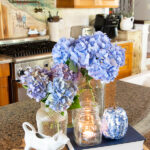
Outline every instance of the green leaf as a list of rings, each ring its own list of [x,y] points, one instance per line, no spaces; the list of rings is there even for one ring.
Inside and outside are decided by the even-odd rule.
[[[45,103],[50,94],[47,94],[46,97],[41,100],[41,102]]]
[[[77,65],[75,65],[73,61],[70,59],[68,59],[66,63],[68,65],[69,69],[76,73],[78,72],[78,68]]]
[[[76,66],[72,60],[70,60],[69,66],[70,70],[71,70],[76,73],[78,72],[78,69],[77,64]]]
[[[94,79],[92,77],[88,75],[88,71],[84,68],[81,68],[81,72],[84,78],[85,76],[86,80],[87,81],[91,81],[89,80]]]
[[[61,112],[61,115],[64,116],[64,112]]]
[[[74,101],[70,107],[69,110],[80,108],[81,108],[79,97],[79,95],[77,95],[75,96],[73,101]]]
[[[23,88],[27,90],[28,88],[28,86],[26,85],[22,85]]]
[[[70,61],[71,60],[67,60],[66,64],[68,65],[69,68]]]

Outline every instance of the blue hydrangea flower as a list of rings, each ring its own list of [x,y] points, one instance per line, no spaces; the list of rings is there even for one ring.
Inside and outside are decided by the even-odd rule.
[[[89,61],[90,55],[88,51],[88,47],[90,36],[80,36],[79,39],[78,38],[75,42],[74,48],[73,46],[70,50],[70,59],[74,61],[74,63],[78,65],[80,67],[86,67],[84,66],[89,65]]]
[[[77,87],[73,84],[73,82],[66,81],[62,78],[61,77],[57,77],[53,79],[53,82],[49,82],[47,89],[48,93],[50,93],[49,97],[48,98],[45,103],[47,105],[53,110],[57,112],[62,112],[66,110],[70,107],[73,102],[74,96],[75,96],[77,91]]]
[[[68,39],[64,38],[61,38],[57,43],[52,50],[52,54],[54,63],[58,64],[63,63],[65,64],[68,59],[69,57],[70,59],[70,54],[69,49],[71,49],[73,44],[74,44],[75,40],[72,38]]]
[[[28,90],[27,88],[27,94],[30,98],[34,99],[38,102],[39,102],[44,98],[46,97],[47,93],[47,85],[49,82],[49,75],[48,77],[49,71],[44,69],[43,69],[39,67],[36,67],[34,68],[29,67],[25,69],[24,76],[23,74],[20,78],[22,84],[26,86],[27,86]]]
[[[59,63],[57,64],[63,63],[65,64],[68,59],[70,59],[80,68],[85,68],[90,76],[97,80],[99,80],[109,83],[107,82],[113,81],[116,77],[118,75],[119,67],[124,65],[125,61],[125,50],[123,49],[119,46],[115,45],[113,45],[107,35],[99,31],[94,34],[95,35],[89,36],[81,36],[76,40],[74,40],[70,39],[71,40],[61,39],[58,43],[53,50],[54,60],[54,62]],[[68,43],[67,46],[64,46],[64,43]]]

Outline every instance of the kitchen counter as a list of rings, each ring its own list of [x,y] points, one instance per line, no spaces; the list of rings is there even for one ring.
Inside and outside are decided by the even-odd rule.
[[[0,55],[0,64],[12,63],[13,61],[13,59],[11,57],[3,55]]]
[[[114,40],[110,41],[114,44],[123,44],[127,43],[132,42],[132,40],[124,41]]]
[[[36,128],[36,113],[38,109],[40,106],[40,104],[35,102],[34,100],[24,100],[26,101],[19,102],[12,104],[6,106],[0,107],[0,150],[10,150],[14,148],[18,148],[21,144],[22,140],[24,136],[24,132],[22,128],[22,123],[27,121],[34,125]]]

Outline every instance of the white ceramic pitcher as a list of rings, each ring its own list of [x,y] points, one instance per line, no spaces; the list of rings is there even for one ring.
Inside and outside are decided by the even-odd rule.
[[[134,18],[135,17],[126,18],[128,17],[122,17],[120,25],[120,29],[123,30],[131,30],[133,28]]]
[[[64,148],[65,144],[67,144],[69,149],[70,150],[74,150],[74,149],[71,143],[69,138],[64,134],[63,135],[62,131],[59,132],[53,136],[54,137],[44,135],[37,132],[36,131],[34,127],[29,123],[28,122],[24,122],[22,126],[25,132],[25,138],[24,136],[25,142],[26,145],[24,150],[31,150],[29,149],[33,148],[37,150],[62,150],[60,149]]]

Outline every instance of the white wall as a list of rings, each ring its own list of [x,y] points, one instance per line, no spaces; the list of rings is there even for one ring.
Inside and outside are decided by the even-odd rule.
[[[150,0],[135,0],[135,7],[134,12],[136,21],[137,20],[150,20]]]
[[[70,35],[70,30],[71,26],[85,25],[89,25],[89,22],[94,19],[95,19],[95,15],[98,14],[107,14],[109,13],[109,9],[105,8],[106,9],[99,8],[95,8],[97,9],[59,9],[59,13],[62,18],[63,18],[64,24],[64,37],[69,37]]]

